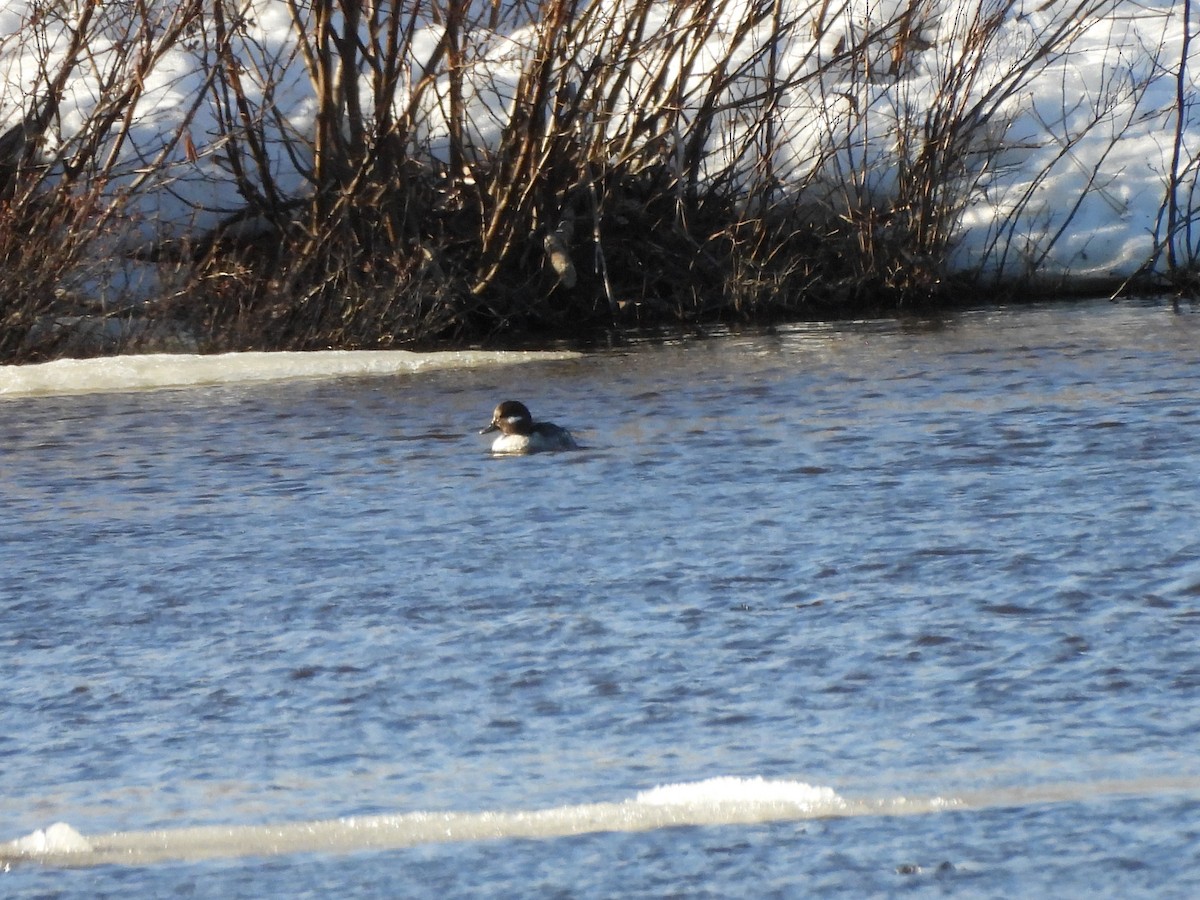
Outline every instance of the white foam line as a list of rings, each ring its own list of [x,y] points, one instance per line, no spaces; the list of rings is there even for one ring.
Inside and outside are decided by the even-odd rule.
[[[457,369],[578,358],[580,354],[568,351],[452,351],[421,353],[410,351],[318,351],[310,352],[251,352],[214,355],[164,354],[134,355],[79,360],[69,359],[19,366],[0,366],[0,397],[19,397],[172,388],[224,384],[257,383],[296,379],[394,375],[446,369]]]

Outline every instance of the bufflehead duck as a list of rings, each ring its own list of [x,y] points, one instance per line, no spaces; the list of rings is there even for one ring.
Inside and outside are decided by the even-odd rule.
[[[495,408],[490,426],[481,430],[480,435],[500,430],[503,434],[494,441],[491,448],[493,453],[512,454],[523,454],[550,451],[579,449],[570,432],[563,428],[548,422],[535,423],[528,409],[521,402],[509,400],[501,403]]]

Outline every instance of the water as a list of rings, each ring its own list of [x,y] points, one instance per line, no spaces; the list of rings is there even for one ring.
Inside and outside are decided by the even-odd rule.
[[[94,850],[23,863],[13,846],[0,852],[3,896],[521,895],[588,896],[871,894],[1194,896],[1200,889],[1200,534],[1200,318],[1161,306],[1090,304],[974,312],[932,320],[808,326],[496,367],[319,380],[289,368],[276,382],[70,395],[102,374],[82,367],[0,403],[0,672],[0,843],[66,821]],[[576,432],[584,451],[493,460],[477,431],[509,396]],[[657,785],[676,786],[667,807],[637,796]]]

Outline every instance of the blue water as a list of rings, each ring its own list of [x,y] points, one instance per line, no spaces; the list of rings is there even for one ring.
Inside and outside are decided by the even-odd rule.
[[[405,376],[0,400],[0,673],[0,843],[61,820],[87,835],[208,824],[251,825],[385,813],[546,809],[626,799],[651,786],[733,775],[809,782],[854,798],[971,794],[964,810],[414,846],[380,852],[292,854],[79,869],[18,865],[0,875],[3,896],[257,896],[550,895],[554,896],[875,894],[1192,896],[1200,892],[1200,491],[1200,317],[1166,307],[1090,304],[965,313],[935,320],[808,326],[591,353],[575,360]],[[583,451],[495,460],[478,432],[497,401],[512,397],[575,432]]]

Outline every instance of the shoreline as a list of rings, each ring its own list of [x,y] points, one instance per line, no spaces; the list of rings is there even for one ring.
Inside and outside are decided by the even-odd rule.
[[[74,310],[64,314],[44,313],[30,330],[30,338],[13,359],[0,360],[0,365],[31,365],[60,360],[163,354],[212,356],[232,353],[398,351],[429,353],[476,351],[512,351],[583,350],[649,339],[670,339],[743,328],[766,329],[795,324],[947,315],[971,309],[1030,306],[1050,302],[1067,303],[1140,299],[1176,304],[1196,302],[1195,294],[1164,285],[1159,278],[1132,285],[1127,280],[1090,278],[1059,288],[1025,286],[1002,288],[906,302],[860,301],[832,308],[816,307],[806,311],[787,305],[762,304],[752,311],[718,308],[692,318],[632,314],[607,317],[600,315],[572,322],[534,320],[487,333],[390,341],[349,341],[321,346],[296,346],[289,341],[230,341],[218,323],[213,323],[214,334],[205,335],[181,318],[148,305],[109,313]]]
[[[646,342],[698,339],[746,330],[767,332],[792,325],[931,318],[977,310],[1032,307],[1044,304],[1133,303],[1195,307],[1196,297],[1155,284],[1111,294],[1114,281],[1092,280],[1071,291],[999,291],[980,297],[899,305],[861,303],[834,313],[801,315],[789,310],[760,310],[756,315],[716,315],[689,321],[669,320],[580,322],[571,327],[535,322],[529,327],[455,339],[432,338],[387,344],[318,347],[266,346],[231,347],[205,341],[198,335],[189,333],[180,321],[130,313],[55,317],[45,328],[55,330],[56,346],[62,351],[13,362],[0,362],[0,368],[38,366],[53,363],[106,358],[125,359],[148,356],[182,356],[204,358],[291,353],[305,354],[314,359],[349,354],[368,355],[406,354],[429,357],[457,354],[517,354],[543,355],[570,354]]]

